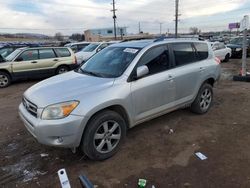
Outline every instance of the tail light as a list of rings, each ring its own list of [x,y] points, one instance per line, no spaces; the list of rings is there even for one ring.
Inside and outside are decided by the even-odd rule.
[[[77,64],[77,59],[75,55],[74,58],[74,64]]]
[[[219,58],[215,57],[215,61],[218,65],[219,63],[220,65],[221,61]]]

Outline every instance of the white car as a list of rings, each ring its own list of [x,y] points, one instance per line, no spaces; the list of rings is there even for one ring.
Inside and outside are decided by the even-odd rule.
[[[81,64],[85,62],[91,57],[95,54],[111,44],[113,43],[105,42],[94,42],[90,44],[80,51],[75,54],[77,59],[77,64]]]
[[[74,53],[76,53],[80,51],[91,43],[92,42],[79,42],[75,43],[70,43],[65,45],[65,47],[70,47]]]
[[[228,62],[231,56],[232,52],[231,48],[229,48],[222,43],[218,42],[213,42],[211,43],[210,43],[214,52],[215,56],[221,60],[221,61]]]

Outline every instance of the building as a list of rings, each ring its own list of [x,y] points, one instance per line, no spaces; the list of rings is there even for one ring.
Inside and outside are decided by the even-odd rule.
[[[85,39],[86,41],[90,41],[92,42],[96,41],[100,41],[102,37],[105,38],[110,38],[114,37],[114,28],[102,28],[98,29],[91,29],[84,31]],[[123,38],[123,36],[127,36],[127,32],[126,27],[117,27],[116,30],[117,38]]]

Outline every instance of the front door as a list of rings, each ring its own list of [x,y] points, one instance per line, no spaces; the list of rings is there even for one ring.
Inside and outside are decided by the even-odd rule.
[[[170,67],[169,52],[166,45],[162,45],[160,46],[154,47],[148,50],[142,57],[136,67],[138,67],[142,65],[146,65],[149,69],[149,74],[144,77],[137,80],[131,82],[132,103],[133,103],[135,114],[135,121],[138,122],[151,117],[173,106],[174,106],[175,86],[171,73]]]
[[[39,69],[39,64],[38,66],[39,61],[38,56],[38,50],[32,49],[31,50],[27,50],[22,53],[12,62],[12,66],[13,74],[15,77],[22,78],[26,78],[35,76],[35,72]]]

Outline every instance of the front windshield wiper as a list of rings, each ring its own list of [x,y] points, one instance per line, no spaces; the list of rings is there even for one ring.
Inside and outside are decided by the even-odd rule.
[[[104,77],[102,74],[93,72],[91,71],[87,71],[81,68],[78,69],[82,72],[82,73],[94,76],[99,77]]]

